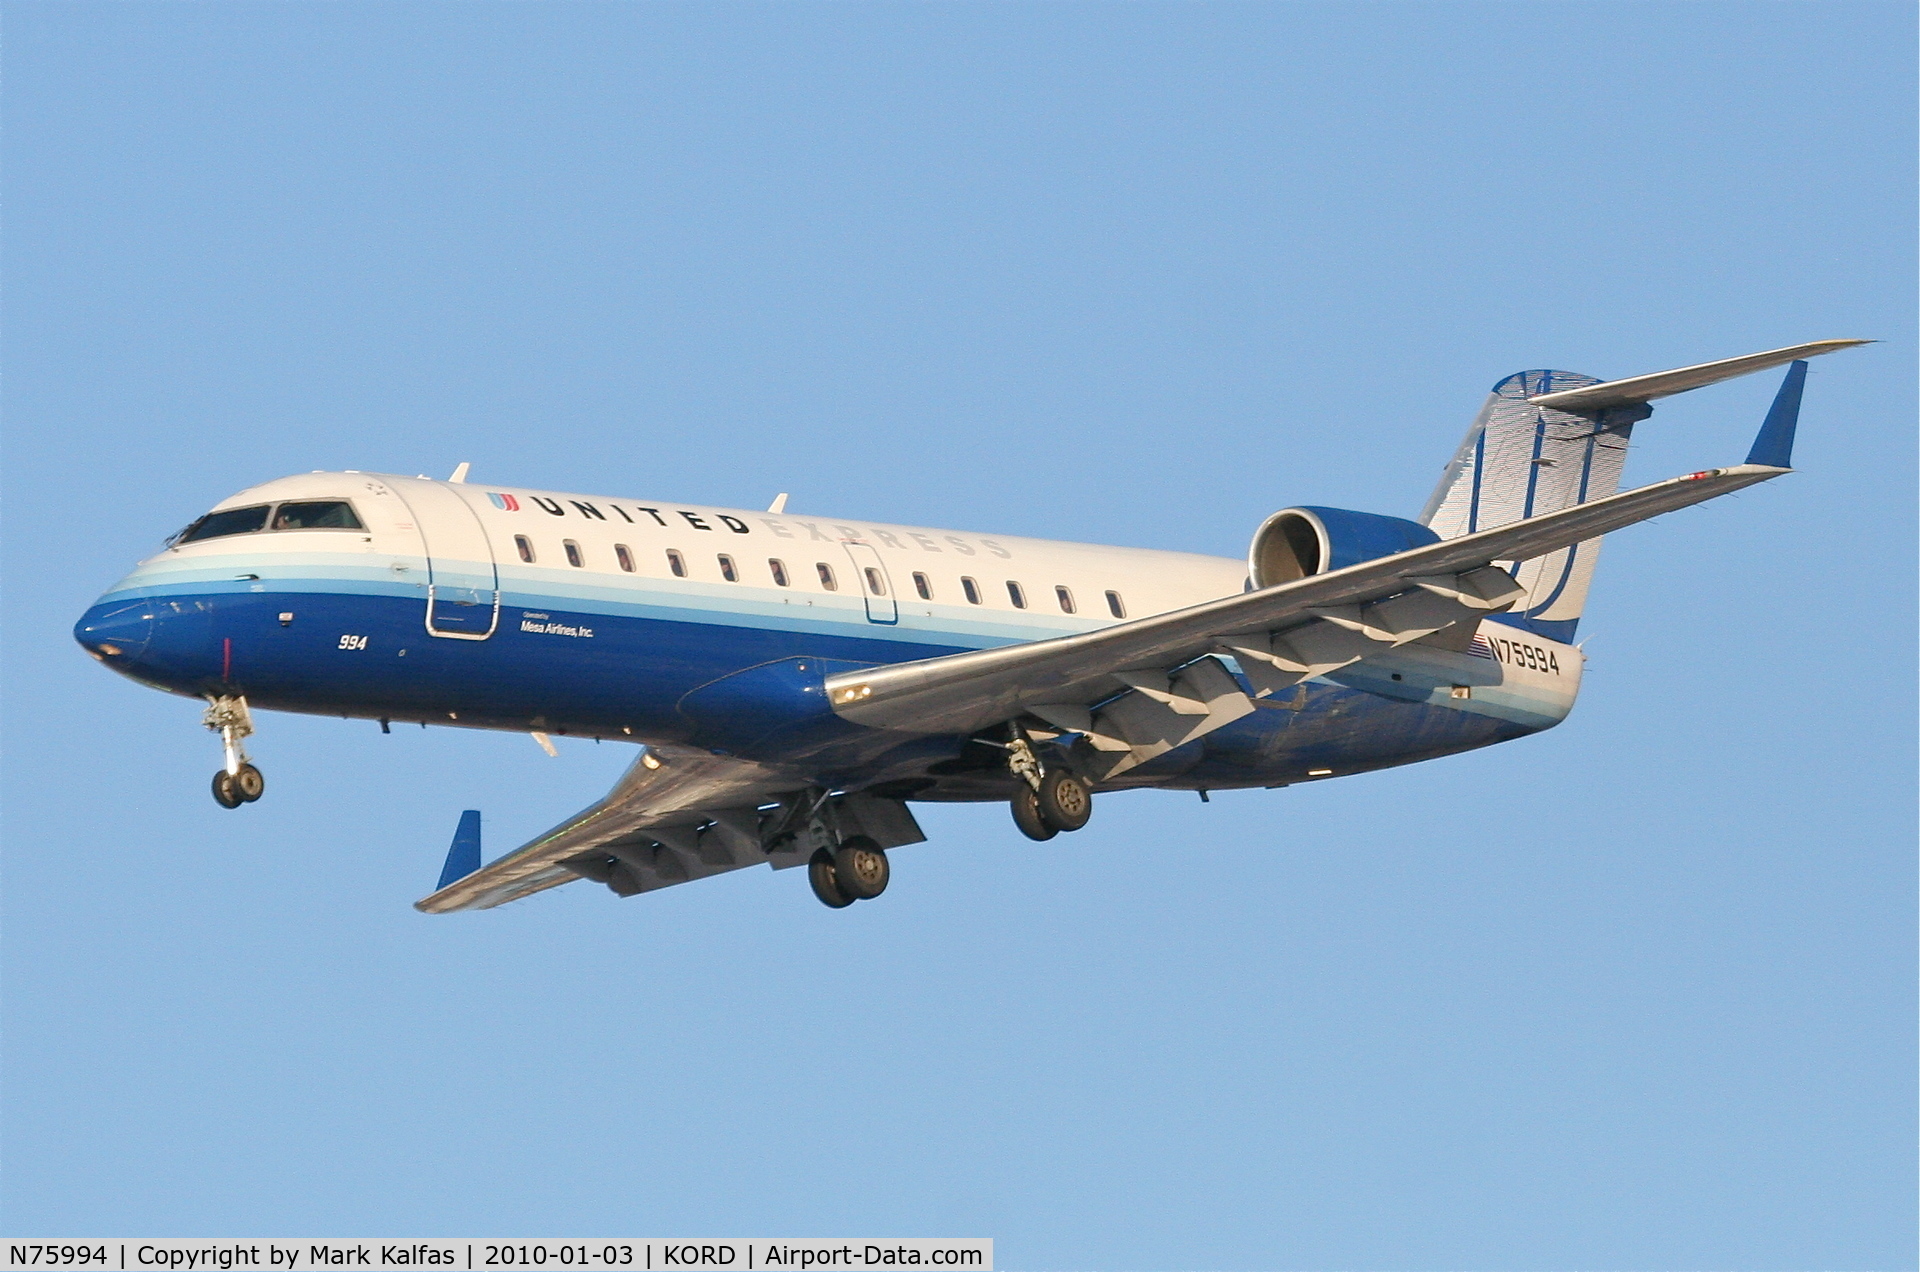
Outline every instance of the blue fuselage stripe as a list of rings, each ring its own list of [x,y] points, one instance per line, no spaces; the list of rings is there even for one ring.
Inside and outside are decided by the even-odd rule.
[[[422,587],[384,577],[381,570],[288,562],[271,578],[214,577],[220,568],[137,575],[90,610],[76,634],[93,648],[110,638],[126,645],[108,664],[156,687],[193,695],[244,693],[257,708],[693,744],[772,761],[825,765],[845,774],[922,773],[929,760],[960,752],[965,738],[910,739],[846,724],[826,708],[819,683],[835,672],[1092,629],[1102,622],[1054,616],[938,612],[886,625],[867,622],[862,598],[842,595],[830,604],[800,604],[772,589],[640,580],[612,587],[502,567],[498,629],[481,641],[429,634]],[[1312,681],[1296,710],[1268,702],[1239,722],[1127,773],[1120,785],[1253,786],[1299,781],[1314,767],[1349,773],[1479,747],[1551,726],[1565,711],[1517,690],[1491,690],[1472,702],[1452,702],[1443,686],[1415,685],[1360,670],[1334,681]],[[476,633],[488,629],[491,603],[470,605]]]

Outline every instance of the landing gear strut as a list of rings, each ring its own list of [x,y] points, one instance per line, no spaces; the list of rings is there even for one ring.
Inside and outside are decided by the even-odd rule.
[[[1091,793],[1086,783],[1057,762],[1044,766],[1024,730],[1015,725],[1012,731],[1012,740],[1007,746],[1009,768],[1016,779],[1016,787],[1011,803],[1013,819],[1023,834],[1036,841],[1045,841],[1064,831],[1078,830],[1086,825],[1091,815]]]
[[[225,754],[225,766],[213,776],[212,787],[213,798],[223,807],[231,809],[260,798],[264,791],[264,778],[258,769],[249,762],[242,740],[253,732],[250,713],[244,696],[211,697],[203,721],[207,729],[220,733]]]

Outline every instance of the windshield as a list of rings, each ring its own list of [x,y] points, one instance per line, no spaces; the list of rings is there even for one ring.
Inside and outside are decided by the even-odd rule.
[[[317,501],[291,502],[282,504],[273,520],[273,528],[277,530],[330,528],[359,530],[365,528],[347,501]]]
[[[176,537],[175,543],[187,543],[213,538],[258,531],[265,527],[269,505],[262,504],[248,507],[211,512],[191,524]]]
[[[268,528],[270,511],[272,530],[298,530],[331,529],[364,530],[364,525],[349,502],[344,500],[289,501],[278,505],[263,504],[211,512],[192,523],[166,542],[172,546],[220,537],[257,532]]]

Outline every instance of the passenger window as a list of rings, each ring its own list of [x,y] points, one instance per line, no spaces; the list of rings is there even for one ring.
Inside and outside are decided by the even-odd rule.
[[[347,501],[304,501],[283,503],[274,518],[272,527],[277,530],[302,529],[335,529],[364,530],[364,526]]]
[[[1109,590],[1105,594],[1109,610],[1115,618],[1126,618],[1126,611],[1121,596],[1117,591]]]
[[[523,535],[516,535],[514,539],[519,557],[525,563],[533,563],[535,559],[535,553],[529,538]]]
[[[769,559],[768,563],[771,575],[775,584],[780,587],[788,587],[790,582],[788,574],[783,562],[778,559]]]
[[[1064,613],[1071,614],[1076,613],[1076,606],[1070,589],[1064,585],[1056,586],[1056,595],[1060,608]]]
[[[1010,600],[1014,607],[1023,609],[1027,607],[1027,603],[1023,589],[1019,583],[1009,580],[1006,585]]]
[[[738,573],[734,559],[728,554],[718,554],[717,558],[722,576],[727,582],[738,582]]]
[[[817,564],[817,570],[819,579],[823,588],[829,591],[837,591],[837,584],[833,571],[829,564],[822,562]]]
[[[570,540],[563,540],[563,548],[569,565],[578,568],[583,567],[584,561],[581,549],[577,542]]]
[[[887,595],[881,571],[874,567],[865,567],[864,572],[870,594],[877,596]]]
[[[683,578],[687,577],[687,569],[684,557],[678,550],[668,549],[666,555],[671,573],[676,577]]]
[[[208,513],[188,526],[177,538],[176,542],[183,543],[258,531],[265,527],[270,505],[263,504],[242,508]]]
[[[917,594],[923,599],[931,600],[933,595],[929,576],[922,572],[914,572],[913,577]]]
[[[961,580],[963,592],[968,602],[977,605],[982,603],[982,597],[977,583],[973,578],[963,576]]]
[[[615,544],[615,553],[617,562],[621,570],[627,572],[635,572],[635,567],[629,546],[622,544]]]

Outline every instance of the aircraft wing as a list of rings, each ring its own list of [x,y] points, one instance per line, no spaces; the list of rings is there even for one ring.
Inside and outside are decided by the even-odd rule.
[[[806,780],[745,760],[679,748],[647,748],[606,797],[509,854],[445,886],[414,905],[427,914],[489,908],[580,878],[592,878],[628,895],[769,861],[777,866],[803,863],[798,847],[785,854],[763,850],[761,805],[804,792]]]
[[[828,699],[841,718],[872,727],[914,733],[967,733],[1032,714],[1066,731],[1084,734],[1108,759],[1095,776],[1111,776],[1253,710],[1252,703],[1211,654],[1231,654],[1261,695],[1511,606],[1523,593],[1510,574],[1491,563],[1525,560],[1779,476],[1789,468],[1748,463],[1689,475],[1281,585],[1066,637],[847,672],[827,679]]]

